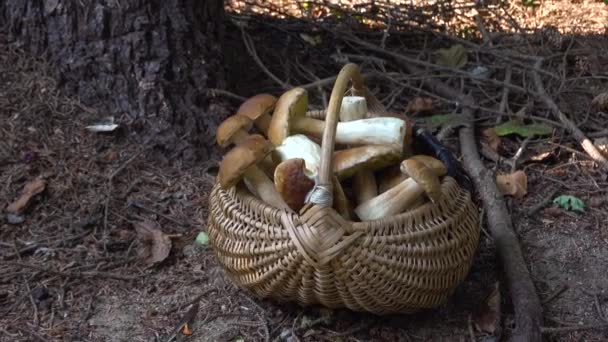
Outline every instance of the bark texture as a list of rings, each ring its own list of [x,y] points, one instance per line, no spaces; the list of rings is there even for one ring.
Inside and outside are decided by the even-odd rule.
[[[83,103],[96,109],[105,116],[111,115],[120,120],[130,122],[129,128],[156,147],[169,152],[169,158],[181,154],[188,159],[218,156],[214,146],[215,128],[227,115],[221,104],[215,103],[206,95],[206,88],[223,87],[221,44],[223,32],[223,0],[169,0],[79,0],[5,0],[0,3],[0,19],[9,38],[29,53],[43,55],[56,66],[58,81],[67,94],[77,96]]]

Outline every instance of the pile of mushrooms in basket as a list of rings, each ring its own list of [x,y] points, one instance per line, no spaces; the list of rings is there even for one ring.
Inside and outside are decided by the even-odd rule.
[[[287,91],[278,97],[268,94],[260,94],[252,97],[243,102],[236,113],[224,121],[217,130],[217,143],[228,150],[221,161],[218,177],[219,184],[224,189],[229,189],[242,181],[250,192],[269,205],[297,213],[302,209],[319,173],[321,154],[321,140],[325,126],[322,115],[308,108],[308,95],[305,89],[296,87]],[[447,174],[447,168],[441,161],[430,156],[411,153],[412,129],[409,121],[392,116],[369,117],[366,99],[360,96],[345,96],[342,101],[335,136],[335,150],[333,154],[333,208],[347,220],[356,221],[367,221],[398,214],[415,208],[429,201],[436,202],[441,195],[441,178]]]

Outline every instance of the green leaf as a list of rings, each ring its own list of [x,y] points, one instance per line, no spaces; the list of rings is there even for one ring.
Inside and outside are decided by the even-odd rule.
[[[244,338],[240,337],[236,339],[235,338],[234,342],[245,342]]]
[[[443,66],[455,68],[459,69],[466,65],[467,61],[467,53],[464,47],[460,44],[456,44],[447,49],[440,49],[436,51],[436,63]]]
[[[584,202],[580,199],[576,197],[568,195],[560,195],[553,200],[553,203],[558,205],[562,207],[567,210],[574,211],[584,212],[585,210],[585,206]]]
[[[541,136],[548,135],[552,133],[552,128],[547,125],[539,123],[528,124],[528,125],[522,123],[520,120],[515,119],[506,122],[502,124],[495,127],[494,128],[498,136],[504,136],[512,134],[516,134],[521,136],[525,138],[536,135]]]
[[[209,241],[209,237],[207,233],[203,232],[200,232],[197,236],[195,242],[196,244],[201,245],[207,245]]]
[[[461,115],[457,114],[445,114],[441,115],[434,115],[427,118],[425,120],[429,128],[438,128],[460,123],[462,119]]]

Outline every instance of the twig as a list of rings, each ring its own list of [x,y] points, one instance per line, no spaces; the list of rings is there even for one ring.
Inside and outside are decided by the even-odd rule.
[[[34,325],[38,327],[39,321],[38,312],[38,308],[32,294],[33,291],[26,276],[24,274],[23,277],[23,281],[24,281],[30,302],[32,304],[34,316]],[[22,259],[18,252],[20,252],[19,251],[15,242],[13,245],[13,247],[18,256],[19,262],[20,260],[21,263]]]
[[[599,323],[601,324],[580,325],[576,326],[576,325],[572,326],[556,327],[541,327],[541,331],[543,334],[556,333],[565,332],[569,332],[585,330],[590,330],[597,329],[608,328],[608,323]]]
[[[253,42],[250,37],[241,26],[241,31],[243,40],[247,50],[251,56],[262,70],[267,75],[277,83],[284,89],[288,89],[292,87],[290,84],[286,83],[280,79],[269,70],[266,67],[259,57],[255,49]]]
[[[550,302],[562,293],[569,289],[569,286],[566,284],[564,284],[556,290],[544,300],[542,301],[544,302],[541,303],[546,304]]]
[[[460,130],[460,140],[465,170],[472,178],[485,208],[489,227],[495,243],[499,257],[504,268],[514,308],[516,328],[513,336],[515,341],[541,341],[540,327],[542,320],[542,311],[541,304],[523,257],[523,254],[503,197],[496,185],[494,175],[486,169],[479,156],[475,139],[473,123],[474,111],[469,108],[476,104],[471,95],[465,95],[454,89],[433,79],[429,79],[426,83],[428,87],[448,98],[453,98],[465,105],[461,114],[468,124]],[[410,65],[406,65],[407,70],[412,73],[418,72],[416,68]]]
[[[507,113],[509,89],[508,87],[504,87],[501,100],[498,111],[502,113]],[[512,69],[510,65],[506,68],[505,74],[505,78],[504,82],[507,83],[511,83]],[[496,123],[498,124],[500,123],[502,119],[502,115],[498,115],[496,119]]]
[[[28,268],[61,276],[65,277],[76,278],[91,278],[89,277],[107,278],[127,281],[136,280],[142,277],[142,275],[130,276],[123,275],[106,272],[97,271],[77,272],[63,272],[51,269],[46,267],[29,264],[21,262],[14,262],[10,261],[4,263],[12,266]]]
[[[236,94],[226,90],[214,88],[209,88],[208,90],[207,88],[207,93],[212,97],[219,95],[222,95],[229,98],[233,99],[237,101],[243,102],[247,100],[247,98]]]
[[[535,85],[540,96],[556,118],[566,126],[567,128],[589,156],[600,165],[603,170],[608,170],[608,161],[597,148],[585,135],[559,108],[547,93],[540,77],[538,73],[534,70],[533,75]],[[543,59],[538,59],[535,65],[539,69],[542,65]]]
[[[531,140],[531,136],[528,136],[522,143],[520,147],[516,152],[514,156],[510,159],[509,163],[511,164],[511,172],[515,172],[516,168],[517,168],[518,162],[527,146]]]
[[[557,186],[559,187],[557,188],[552,191],[541,201],[527,210],[525,214],[528,216],[532,216],[549,204],[557,193],[561,190],[561,187]]]
[[[493,45],[491,37],[485,26],[483,22],[483,20],[479,14],[476,14],[475,17],[476,23],[479,29],[482,34],[484,45],[487,44],[491,47]]]
[[[395,52],[383,49],[373,44],[364,41],[350,34],[345,33],[342,38],[355,43],[372,51],[391,57],[409,71],[412,64],[422,66],[439,70],[448,71],[455,74],[469,78],[474,78],[472,74],[469,72],[449,67],[443,66],[409,57]],[[503,87],[507,87],[524,94],[537,95],[536,93],[518,86],[491,78],[483,79],[475,78],[478,81],[488,82]]]

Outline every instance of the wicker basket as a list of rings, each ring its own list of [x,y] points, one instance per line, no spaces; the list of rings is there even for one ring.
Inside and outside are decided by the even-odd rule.
[[[479,215],[470,193],[452,177],[447,176],[442,179],[442,200],[435,204],[429,203],[405,213],[372,221],[348,222],[326,203],[315,203],[314,199],[331,192],[331,157],[339,107],[349,79],[359,90],[362,84],[356,65],[348,64],[341,71],[334,87],[328,108],[322,146],[323,153],[318,185],[313,191],[321,192],[321,196],[311,196],[312,200],[298,214],[274,208],[261,201],[241,185],[225,190],[216,184],[210,195],[210,212],[208,222],[209,237],[215,254],[231,279],[238,285],[253,292],[256,296],[306,305],[321,305],[331,308],[345,308],[377,314],[410,313],[423,309],[443,304],[468,274],[478,242],[479,234]]]

